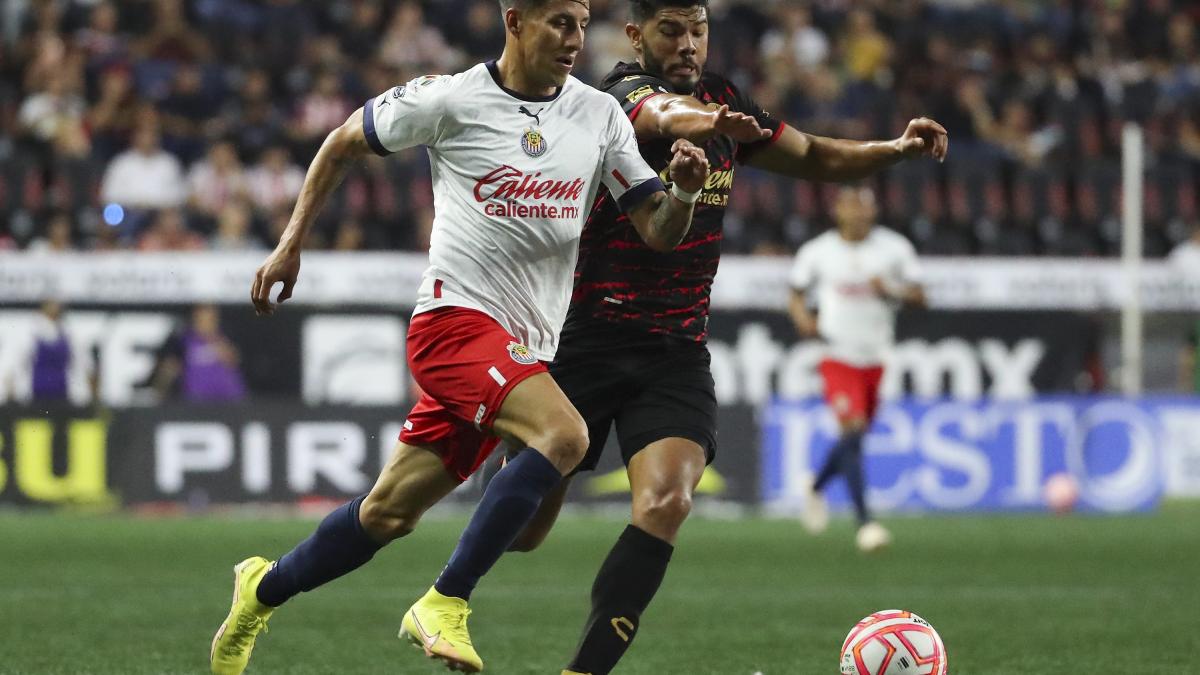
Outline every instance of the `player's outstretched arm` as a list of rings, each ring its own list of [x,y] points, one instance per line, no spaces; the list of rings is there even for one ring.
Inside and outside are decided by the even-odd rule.
[[[709,163],[703,150],[687,141],[680,139],[675,142],[672,149],[674,156],[668,169],[673,185],[669,191],[654,193],[630,211],[629,215],[641,237],[649,247],[656,251],[663,252],[671,251],[683,240],[690,228],[695,204],[709,175]]]
[[[271,315],[276,307],[269,299],[274,284],[282,282],[284,286],[278,298],[280,303],[290,298],[299,273],[301,249],[309,231],[333,191],[342,181],[349,166],[372,152],[364,134],[362,108],[348,118],[346,122],[328,135],[319,150],[309,168],[288,225],[276,247],[256,273],[252,287],[251,298],[258,315]]]
[[[806,134],[790,127],[785,128],[777,141],[753,155],[748,163],[752,166],[796,178],[821,181],[850,181],[857,180],[905,159],[928,156],[943,162],[948,152],[948,133],[939,123],[926,118],[918,118],[911,121],[901,137],[888,141],[856,141],[823,137]]]
[[[762,129],[754,117],[730,110],[728,105],[704,104],[692,96],[672,94],[660,94],[646,100],[634,121],[634,126],[638,139],[643,141],[661,138],[685,139],[697,145],[703,145],[717,135],[726,135],[740,143],[752,143],[769,138],[772,134],[771,130]]]

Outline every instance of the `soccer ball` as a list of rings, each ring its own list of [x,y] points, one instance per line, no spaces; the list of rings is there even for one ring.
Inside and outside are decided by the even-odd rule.
[[[872,614],[857,623],[847,636],[842,646],[840,672],[844,675],[947,675],[947,656],[942,640],[934,628],[925,620],[913,613],[901,610],[884,610]]]
[[[1049,477],[1044,487],[1044,496],[1047,506],[1054,512],[1058,514],[1065,514],[1073,510],[1079,498],[1080,492],[1078,481],[1072,475],[1065,473],[1058,473]]]

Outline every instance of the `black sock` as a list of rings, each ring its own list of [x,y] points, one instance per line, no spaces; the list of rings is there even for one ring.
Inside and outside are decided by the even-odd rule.
[[[863,469],[862,434],[853,434],[853,442],[846,444],[841,454],[842,472],[846,479],[848,489],[855,508],[856,516],[860,525],[866,523],[870,518],[866,505],[865,496],[865,482]]]
[[[821,469],[814,482],[814,489],[818,492],[822,491],[828,482],[845,468],[844,459],[846,453],[861,445],[863,434],[859,432],[849,432],[842,435],[831,448]]]
[[[279,559],[275,567],[264,576],[256,592],[259,602],[275,608],[300,592],[311,590],[356,569],[370,560],[383,545],[370,538],[362,527],[359,518],[359,510],[365,494],[337,508],[322,521],[313,534]]]
[[[619,538],[602,565],[592,588],[592,610],[584,629],[584,633],[569,670],[595,675],[606,675],[614,668],[633,640],[640,624],[640,615],[649,604],[660,586],[673,552],[672,545],[630,524]]]
[[[510,546],[537,510],[544,496],[562,480],[562,475],[554,465],[538,451],[529,449],[522,452],[495,475],[486,489],[450,560],[435,583],[435,589],[443,595],[467,599],[480,579]]]

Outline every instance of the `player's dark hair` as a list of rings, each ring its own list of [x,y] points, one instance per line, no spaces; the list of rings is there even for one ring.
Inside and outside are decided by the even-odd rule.
[[[683,8],[700,7],[708,8],[708,0],[630,0],[630,11],[633,21],[639,24],[643,23],[652,17],[661,9],[669,7]]]
[[[521,10],[525,10],[537,8],[548,3],[551,0],[499,0],[499,4],[502,11],[506,11],[512,8],[516,8]]]

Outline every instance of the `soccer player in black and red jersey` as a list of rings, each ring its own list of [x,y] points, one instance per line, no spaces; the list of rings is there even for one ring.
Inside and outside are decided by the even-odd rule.
[[[696,208],[692,228],[681,244],[668,254],[649,249],[609,195],[599,197],[583,234],[572,303],[551,374],[587,422],[591,448],[578,470],[593,470],[614,424],[630,480],[633,505],[632,521],[604,561],[592,588],[592,609],[579,645],[566,673],[610,673],[638,631],[641,616],[663,579],[678,531],[690,510],[693,492],[716,449],[716,401],[706,341],[710,288],[718,267],[724,216],[737,163],[800,179],[843,182],[858,179],[907,158],[929,156],[943,160],[949,144],[945,129],[924,117],[911,121],[903,135],[891,141],[865,142],[829,139],[805,134],[772,117],[726,78],[705,71],[709,34],[707,0],[631,0],[631,22],[625,27],[637,61],[617,65],[599,87],[617,98],[633,123],[644,158],[658,171],[667,169],[674,140],[684,138],[704,148],[712,170]],[[570,478],[548,497],[512,548],[531,551],[543,540],[555,520]]]

